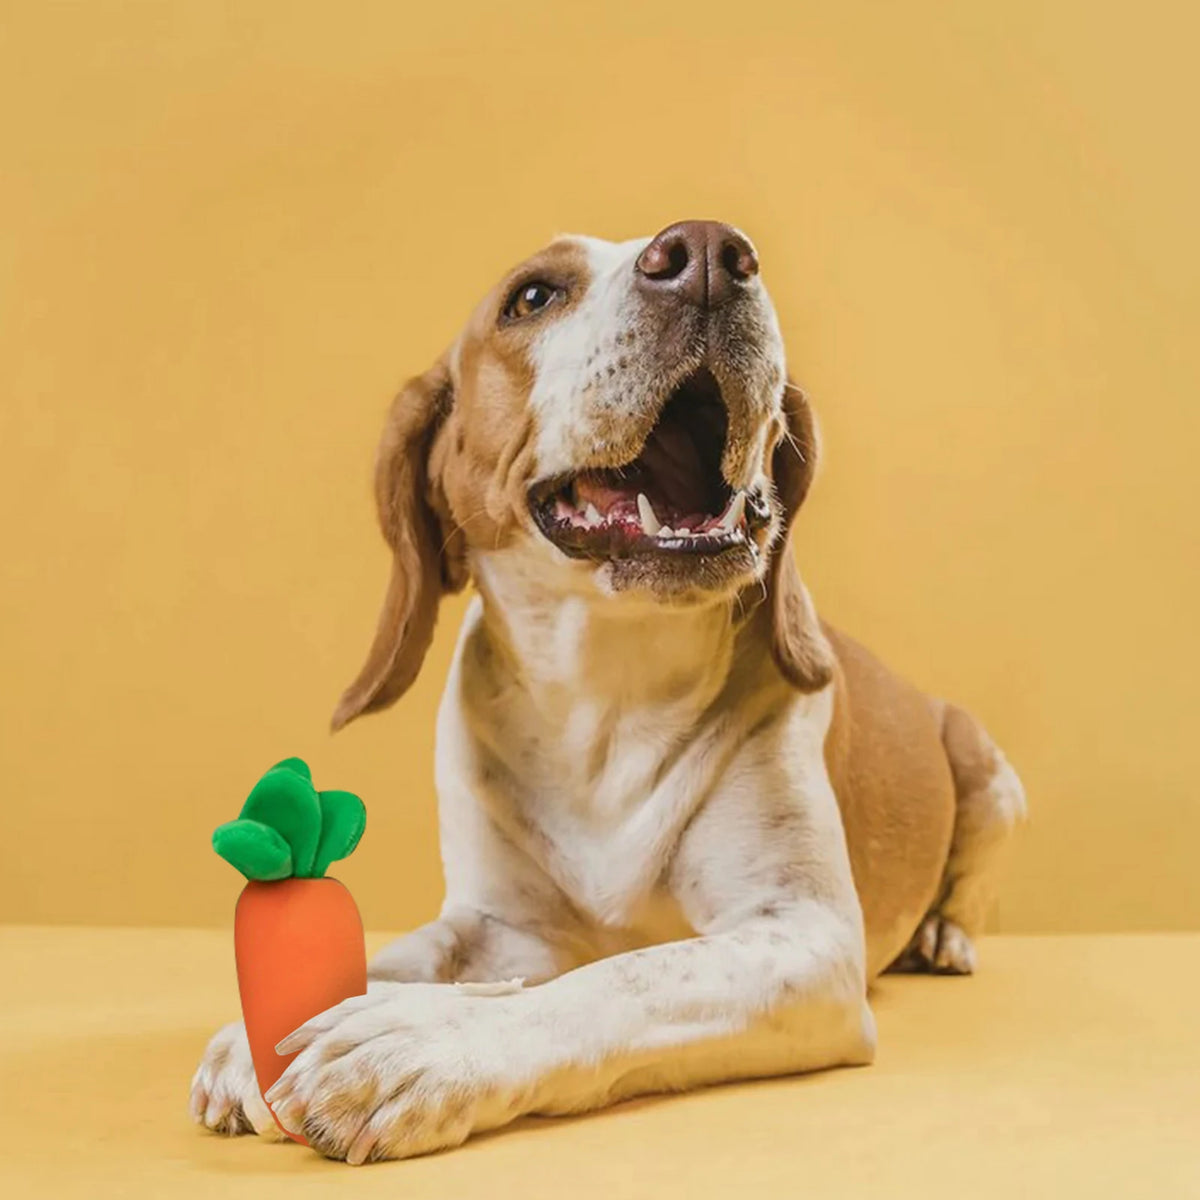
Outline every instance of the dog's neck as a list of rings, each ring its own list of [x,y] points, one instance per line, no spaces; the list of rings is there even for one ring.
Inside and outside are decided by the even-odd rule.
[[[550,714],[582,701],[602,709],[635,710],[653,707],[699,714],[717,697],[729,676],[739,624],[735,603],[725,601],[704,605],[673,605],[625,596],[603,596],[547,579],[543,568],[520,555],[501,552],[477,556],[473,571],[483,602],[483,632],[513,683],[525,690],[540,711]]]

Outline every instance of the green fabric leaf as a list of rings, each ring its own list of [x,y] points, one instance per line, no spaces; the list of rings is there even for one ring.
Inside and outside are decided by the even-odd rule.
[[[247,799],[241,813],[242,817],[268,825],[282,836],[290,847],[293,875],[310,878],[321,830],[321,812],[317,794],[310,780],[289,767],[281,765],[272,768],[259,780]]]
[[[275,880],[289,877],[292,872],[292,854],[287,842],[274,828],[255,820],[240,818],[217,827],[213,834],[212,843],[215,851],[250,880]]]
[[[299,757],[290,757],[275,764],[270,770],[286,769],[293,772],[308,781],[312,781],[311,771],[307,763]]]
[[[346,857],[355,849],[365,828],[366,819],[365,808],[360,798],[350,792],[331,790],[318,793],[321,813],[321,831],[313,868],[313,875],[317,877],[323,876],[331,863]]]
[[[332,862],[346,857],[354,850],[366,826],[365,809],[360,799],[352,793],[334,790],[318,794],[312,784],[311,771],[303,760],[295,756],[278,762],[264,774],[252,790],[243,807],[239,819],[220,826],[212,835],[214,850],[250,880],[270,881],[289,877],[320,878]]]

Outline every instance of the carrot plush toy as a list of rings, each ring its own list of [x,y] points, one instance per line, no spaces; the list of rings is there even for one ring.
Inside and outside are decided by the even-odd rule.
[[[362,922],[353,898],[341,883],[324,875],[330,864],[351,854],[365,829],[365,810],[360,798],[346,791],[316,791],[306,762],[292,757],[273,766],[254,786],[237,820],[218,826],[212,837],[213,849],[249,879],[236,905],[235,952],[242,1009],[259,1089],[268,1091],[296,1055],[277,1055],[275,1045],[305,1022],[343,1000],[366,992],[366,961]],[[285,1130],[297,1142],[304,1138]]]

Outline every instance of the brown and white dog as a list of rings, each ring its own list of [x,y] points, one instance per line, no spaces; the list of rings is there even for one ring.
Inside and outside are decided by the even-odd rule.
[[[1025,809],[1019,779],[971,715],[906,685],[855,642],[818,620],[787,541],[814,472],[817,444],[808,401],[786,378],[782,339],[751,242],[728,225],[690,221],[626,244],[563,236],[511,272],[483,301],[444,357],[404,389],[390,411],[379,454],[375,491],[394,570],[369,658],[335,712],[334,727],[395,702],[418,675],[443,593],[476,583],[439,713],[436,769],[447,892],[441,918],[387,947],[373,963],[370,992],[326,1012],[280,1044],[301,1053],[268,1096],[278,1117],[326,1155],[355,1162],[432,1152],[529,1113],[574,1113],[645,1093],[871,1061],[876,1041],[867,984],[890,965],[952,973],[971,972],[1000,852]],[[254,1082],[244,1030],[235,1024],[215,1035],[193,1082],[192,1113],[207,1127],[233,1133],[274,1129]]]

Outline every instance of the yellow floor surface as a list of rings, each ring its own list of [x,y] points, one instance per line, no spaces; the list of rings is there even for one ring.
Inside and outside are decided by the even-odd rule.
[[[876,1066],[635,1102],[582,1119],[529,1121],[445,1155],[355,1169],[322,1160],[302,1147],[212,1136],[191,1125],[185,1110],[189,1077],[209,1031],[237,1013],[230,934],[217,931],[6,927],[0,938],[0,1197],[255,1197],[343,1197],[466,1200],[476,1197],[744,1197],[1019,1197],[1200,1197],[1200,935],[993,938],[984,943],[981,974],[973,979],[887,977],[876,990],[881,1047]]]

